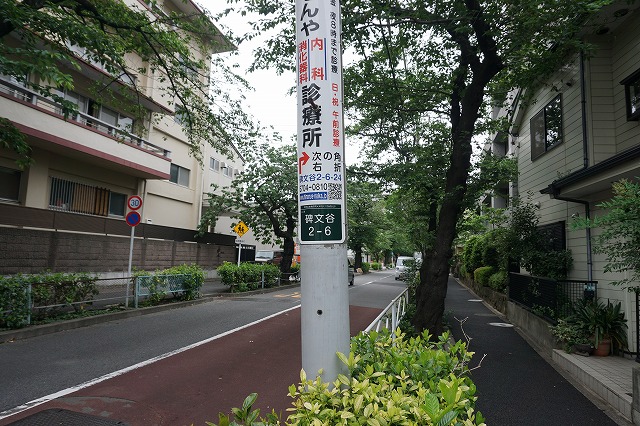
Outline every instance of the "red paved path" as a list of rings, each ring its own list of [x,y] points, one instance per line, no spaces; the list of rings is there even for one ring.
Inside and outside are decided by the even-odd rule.
[[[286,418],[286,409],[292,405],[292,399],[287,396],[289,385],[298,383],[301,366],[301,336],[300,309],[296,309],[215,340],[51,401],[0,421],[0,425],[6,425],[46,409],[59,408],[103,417],[124,422],[132,426],[181,425],[204,425],[206,421],[218,422],[218,412],[230,413],[232,407],[239,407],[246,396],[253,392],[258,392],[258,399],[254,408],[259,408],[263,415],[274,409]],[[380,309],[350,306],[351,335],[355,335],[369,325],[379,313]]]

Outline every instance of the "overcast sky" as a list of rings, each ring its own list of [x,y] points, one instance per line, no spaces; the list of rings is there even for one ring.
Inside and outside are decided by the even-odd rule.
[[[244,76],[250,83],[254,87],[255,91],[247,94],[248,98],[246,104],[248,112],[256,118],[264,126],[273,126],[281,135],[284,141],[290,141],[292,136],[296,134],[296,100],[295,95],[287,95],[288,90],[295,85],[295,73],[279,76],[273,71],[262,70],[244,74]],[[239,46],[238,55],[225,54],[229,59],[229,64],[236,62],[241,66],[241,70],[246,70],[252,60],[252,52],[255,45],[256,47],[261,40],[255,39]],[[227,27],[237,36],[243,35],[248,29],[246,17],[232,16],[216,24],[222,24]],[[197,0],[201,5],[215,15],[228,7],[226,0]]]
[[[243,75],[254,88],[254,92],[248,94],[246,105],[248,112],[253,116],[264,126],[272,126],[282,137],[285,142],[290,142],[297,132],[296,107],[296,95],[288,95],[288,91],[295,85],[295,73],[279,76],[274,71],[266,70],[261,70]],[[238,56],[226,54],[229,58],[229,64],[236,62],[241,66],[240,70],[246,70],[252,60],[254,47],[263,41],[257,38],[239,46]],[[216,24],[221,24],[229,28],[235,36],[241,36],[250,29],[247,23],[248,17],[232,16]],[[208,10],[214,15],[221,12],[228,7],[226,0],[197,0],[200,5]],[[345,160],[348,165],[357,163],[358,147],[351,144],[346,140],[346,149]]]

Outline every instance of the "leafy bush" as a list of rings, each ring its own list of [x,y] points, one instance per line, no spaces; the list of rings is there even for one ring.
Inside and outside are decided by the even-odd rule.
[[[484,266],[483,261],[483,255],[485,244],[486,237],[483,235],[475,235],[468,240],[464,248],[462,257],[467,270],[468,271],[475,271],[478,267]]]
[[[363,273],[368,273],[370,269],[370,264],[367,262],[362,262],[361,267]]]
[[[29,309],[28,286],[23,283],[20,275],[15,277],[5,278],[0,277],[0,328],[20,328],[28,324]]]
[[[484,266],[477,268],[474,272],[474,281],[483,286],[488,286],[490,276],[494,273],[494,268],[490,266]]]
[[[465,278],[467,278],[469,274],[468,275],[467,269],[465,264],[461,264],[459,268],[459,273],[460,277]]]
[[[19,274],[8,277],[0,277],[0,326],[10,328],[18,328],[27,324],[29,314],[28,297],[28,290],[31,285],[31,305],[39,309],[33,312],[33,316],[40,319],[59,311],[64,307],[72,307],[76,312],[82,309],[81,302],[90,302],[98,292],[96,281],[98,277],[84,273],[42,273],[44,274],[25,275]]]
[[[225,262],[216,269],[223,284],[230,286],[231,292],[239,292],[255,290],[262,286],[263,275],[264,273],[264,287],[271,287],[278,284],[281,274],[278,266],[270,264],[265,264],[241,263],[240,266],[229,262]]]
[[[390,425],[394,424],[413,425],[484,425],[484,419],[480,412],[475,413],[476,387],[468,376],[468,365],[472,357],[463,342],[450,344],[448,333],[443,334],[437,342],[429,342],[429,334],[407,339],[400,331],[394,340],[387,331],[379,333],[361,334],[352,338],[350,355],[337,354],[350,371],[350,377],[341,374],[334,383],[324,383],[319,376],[314,380],[309,380],[302,370],[300,384],[290,386],[289,394],[294,400],[294,408],[284,424],[293,426],[312,425]],[[233,409],[237,419],[247,425],[279,425],[280,421],[272,414],[262,423],[255,422],[258,414],[246,403],[256,401],[253,393],[245,402],[242,409]],[[229,419],[225,417],[220,425],[229,425]]]
[[[501,292],[505,292],[508,284],[508,275],[506,271],[502,270],[492,274],[489,278],[488,284],[491,289]]]
[[[194,300],[200,296],[199,292],[204,281],[205,275],[204,271],[196,264],[184,264],[161,270],[157,270],[154,272],[150,272],[142,270],[135,271],[133,275],[139,280],[141,280],[140,285],[148,290],[149,294],[147,303],[153,305],[159,304],[167,294],[171,294],[175,298],[179,300]]]
[[[168,275],[185,275],[182,279],[182,287],[184,291],[176,295],[183,300],[194,300],[200,296],[200,291],[205,279],[205,272],[201,267],[195,264],[183,264],[159,271],[155,274]]]
[[[381,269],[381,264],[377,262],[372,262],[371,265],[371,269],[376,271]]]

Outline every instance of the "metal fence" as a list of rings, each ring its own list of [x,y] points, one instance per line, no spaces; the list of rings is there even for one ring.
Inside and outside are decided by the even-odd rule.
[[[409,300],[409,293],[407,288],[388,305],[382,312],[365,330],[366,333],[374,330],[378,332],[383,328],[391,331],[391,335],[395,337],[395,332],[399,324],[400,320],[404,317]]]
[[[597,300],[597,281],[566,280],[558,281],[552,279],[513,273],[509,273],[509,299],[541,317],[553,323],[559,319],[568,317],[572,313],[574,304],[581,300]]]
[[[164,299],[167,296],[178,297],[189,291],[184,285],[189,276],[184,274],[175,274],[171,275],[160,275],[140,276],[134,277],[134,305],[137,309],[141,300],[152,298],[158,300]],[[128,305],[128,297],[124,304]]]
[[[23,325],[27,325],[50,318],[59,317],[67,313],[77,313],[82,311],[101,310],[118,305],[128,306],[131,298],[136,308],[146,299],[153,298],[157,302],[167,297],[178,297],[188,291],[184,285],[188,275],[156,275],[148,276],[113,278],[101,278],[84,281],[74,281],[59,283],[50,283],[46,282],[25,284],[24,290],[27,316]],[[13,312],[12,310],[0,311],[0,325],[4,322],[3,318]]]
[[[31,324],[35,319],[41,319],[69,312],[104,309],[112,305],[124,303],[127,297],[127,288],[132,278],[112,278],[110,279],[97,279],[86,282],[73,282],[60,284],[46,283],[48,282],[30,284],[26,287],[28,311],[27,324]]]

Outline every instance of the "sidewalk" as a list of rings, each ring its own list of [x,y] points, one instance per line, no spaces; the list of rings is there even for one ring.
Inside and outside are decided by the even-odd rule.
[[[521,424],[529,426],[572,425],[629,425],[628,420],[621,417],[616,404],[598,397],[567,376],[551,358],[551,354],[540,354],[522,337],[521,333],[500,314],[489,308],[471,291],[450,277],[445,309],[451,314],[449,318],[455,339],[465,339],[465,333],[470,339],[469,349],[475,353],[472,365],[479,367],[473,370],[471,377],[478,389],[478,400],[477,409],[481,411],[490,425],[516,425]],[[615,365],[621,370],[627,367],[626,376],[631,378],[630,360],[620,359],[620,363],[594,357],[586,358],[573,355],[566,357],[565,366],[579,360],[588,365],[599,361]],[[585,374],[592,374],[591,381],[595,384],[595,369],[587,369]],[[608,376],[605,371],[599,377]],[[560,351],[555,351],[553,360]]]

